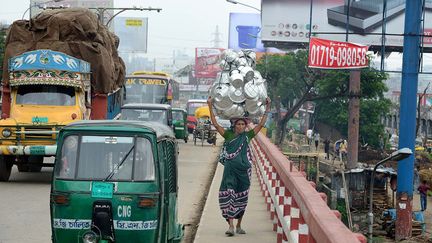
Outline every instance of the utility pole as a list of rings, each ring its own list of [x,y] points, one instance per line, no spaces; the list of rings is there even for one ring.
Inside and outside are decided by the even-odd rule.
[[[218,24],[216,27],[215,33],[213,33],[211,34],[215,36],[215,38],[211,41],[214,43],[213,47],[218,48],[220,48],[220,43],[222,43],[221,37],[220,39],[221,33],[219,31]]]
[[[411,0],[406,2],[405,12],[404,35],[402,74],[402,79],[400,103],[400,123],[399,136],[399,149],[406,147],[414,151],[415,141],[416,111],[416,101],[418,85],[418,74],[420,62],[420,34],[422,18],[422,0]],[[397,170],[398,174],[397,186],[396,221],[395,236],[396,242],[411,237],[412,227],[413,186],[414,162],[415,158],[413,153],[411,156],[399,162]]]
[[[358,157],[358,151],[359,129],[359,121],[360,99],[360,90],[361,70],[350,70],[349,93],[349,109],[348,132],[348,153],[347,164],[346,169],[352,169],[357,167]]]

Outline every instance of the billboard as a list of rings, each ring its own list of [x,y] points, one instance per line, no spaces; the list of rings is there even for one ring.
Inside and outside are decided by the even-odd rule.
[[[245,49],[252,49],[257,52],[264,52],[265,49],[260,37],[261,33],[261,15],[252,13],[230,13],[229,24],[229,35],[228,48],[236,50]]]
[[[222,53],[224,49],[220,48],[196,48],[195,67],[195,78],[200,79],[200,78],[213,79],[213,81],[216,77],[217,73],[221,71],[219,64]]]
[[[380,48],[383,43],[382,33],[384,28],[386,35],[384,41],[389,50],[400,50],[403,45],[403,37],[405,13],[405,4],[406,0],[383,1],[365,0],[315,0],[311,1],[303,0],[262,0],[262,28],[261,32],[262,40],[266,46],[277,46],[281,45],[287,47],[291,46],[295,47],[303,44],[309,42],[309,31],[316,37],[338,41],[346,41],[346,32],[347,26],[349,31],[348,41],[371,46],[371,49],[375,49]],[[426,4],[425,10],[424,33],[432,33],[432,4]],[[431,51],[432,47],[432,43],[431,38],[426,38],[424,46]],[[383,21],[383,10],[387,18]],[[386,8],[383,6],[386,1]]]
[[[116,17],[114,20],[114,31],[116,35],[120,38],[120,43],[118,48],[119,52],[132,52],[147,53],[147,46],[148,24],[148,18],[123,17]]]

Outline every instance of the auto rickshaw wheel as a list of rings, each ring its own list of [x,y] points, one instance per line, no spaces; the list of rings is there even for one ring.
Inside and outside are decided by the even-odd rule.
[[[13,157],[11,156],[6,156],[0,155],[0,181],[8,181],[10,177],[11,171],[13,164]]]

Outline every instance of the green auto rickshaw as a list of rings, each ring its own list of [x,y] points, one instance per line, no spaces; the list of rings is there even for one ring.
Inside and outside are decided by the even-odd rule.
[[[172,108],[173,123],[174,127],[175,137],[178,139],[183,139],[187,144],[189,133],[188,134],[187,124],[187,113],[185,109],[177,108]]]
[[[51,187],[50,202],[52,241],[64,243],[71,242],[97,243],[128,242],[180,242],[183,236],[183,230],[177,219],[177,169],[178,147],[172,130],[167,126],[153,122],[125,121],[82,121],[71,124],[65,127],[60,131]]]

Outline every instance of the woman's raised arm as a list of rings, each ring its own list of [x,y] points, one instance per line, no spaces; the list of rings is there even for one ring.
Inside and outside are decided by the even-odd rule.
[[[207,102],[209,109],[210,113],[210,117],[212,124],[213,124],[220,135],[223,136],[225,132],[224,128],[220,126],[217,122],[213,112],[212,101],[210,95],[207,100]]]
[[[266,112],[262,117],[258,125],[256,127],[255,125],[254,132],[255,134],[259,134],[258,133],[262,128],[265,124],[266,120],[267,120],[268,112],[270,112],[270,109],[271,105],[270,107],[271,102],[270,98],[267,98],[266,101],[266,109],[265,113]]]

